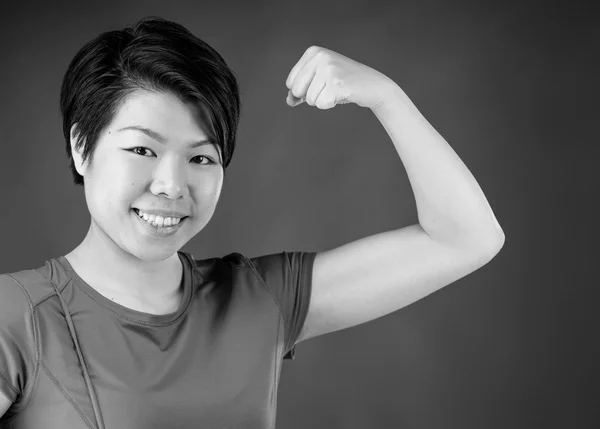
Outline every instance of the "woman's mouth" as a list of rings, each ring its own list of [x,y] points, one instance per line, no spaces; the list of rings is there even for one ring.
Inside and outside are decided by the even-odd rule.
[[[132,210],[141,223],[147,227],[149,231],[155,234],[163,237],[170,235],[174,233],[181,228],[181,226],[185,221],[189,217],[187,216],[179,219],[178,221],[171,219],[171,225],[164,225],[164,219],[160,218],[158,223],[151,219],[146,217],[146,219],[139,214],[139,209],[133,208]]]

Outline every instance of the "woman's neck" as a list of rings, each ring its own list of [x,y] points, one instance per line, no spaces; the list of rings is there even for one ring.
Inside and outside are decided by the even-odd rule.
[[[173,312],[177,309],[182,297],[183,291],[181,285],[183,273],[183,266],[177,252],[165,260],[157,261],[144,261],[130,254],[126,254],[121,248],[113,249],[106,245],[106,239],[99,239],[90,231],[82,243],[72,251],[65,256],[75,271],[85,282],[104,296],[126,307],[139,311],[158,314]]]

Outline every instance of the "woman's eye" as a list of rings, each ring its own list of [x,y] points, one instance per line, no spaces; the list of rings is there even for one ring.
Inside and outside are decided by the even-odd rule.
[[[207,162],[203,164],[204,165],[211,164],[215,163],[209,158],[203,155],[200,155],[195,157],[192,159],[197,158],[201,158]],[[201,161],[199,165],[203,165],[202,164],[202,162]]]
[[[193,162],[196,164],[201,165],[205,165],[214,164],[214,160],[213,162],[209,157],[203,155],[199,155],[191,159],[201,158],[200,159],[202,160],[199,162]],[[130,150],[130,151],[142,156],[146,156],[138,152],[143,151],[151,152],[150,150],[144,147],[135,147],[131,149]],[[202,161],[206,161],[207,162],[202,162]]]
[[[136,147],[131,149],[129,149],[133,152],[137,154],[140,154],[135,150],[140,149],[144,151],[150,151],[147,148],[143,147]],[[144,156],[143,154],[142,156]]]

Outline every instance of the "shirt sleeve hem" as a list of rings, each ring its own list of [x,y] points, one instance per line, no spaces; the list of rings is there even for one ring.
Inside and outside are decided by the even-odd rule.
[[[243,254],[239,254],[245,266],[250,268],[256,277],[273,300],[278,309],[279,314],[283,322],[286,333],[284,337],[283,351],[284,359],[294,359],[295,353],[295,343],[303,328],[308,312],[312,291],[312,271],[314,262],[317,252],[296,252],[303,254],[303,261],[298,283],[306,285],[299,291],[302,295],[300,301],[306,303],[300,307],[300,314],[298,314],[298,320],[302,323],[297,323],[294,332],[289,330],[279,302],[267,285],[265,280],[258,271],[250,259]],[[289,267],[289,260],[287,256],[290,252],[285,251],[280,253],[285,257]]]
[[[294,332],[290,332],[289,338],[284,350],[285,358],[294,360],[295,356],[295,349],[296,341],[300,335],[304,327],[310,306],[310,303],[312,295],[312,277],[314,262],[317,252],[303,252],[304,254],[303,258],[306,258],[302,265],[299,282],[306,287],[301,288],[300,292],[302,295],[301,302],[307,303],[301,307],[301,312],[298,316],[299,323],[297,323]]]

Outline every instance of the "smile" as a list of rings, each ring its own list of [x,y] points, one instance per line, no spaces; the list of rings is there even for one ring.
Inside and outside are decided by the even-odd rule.
[[[153,222],[146,220],[142,217],[139,216],[139,211],[136,209],[132,209],[132,211],[140,223],[140,224],[144,226],[144,230],[154,236],[162,237],[166,237],[175,234],[182,226],[186,221],[188,217],[181,218],[179,222],[176,224],[168,226],[160,226]]]
[[[181,218],[177,217],[166,217],[151,215],[141,212],[138,208],[133,208],[134,212],[142,219],[147,222],[153,225],[163,227],[168,227],[176,225],[187,216]]]

